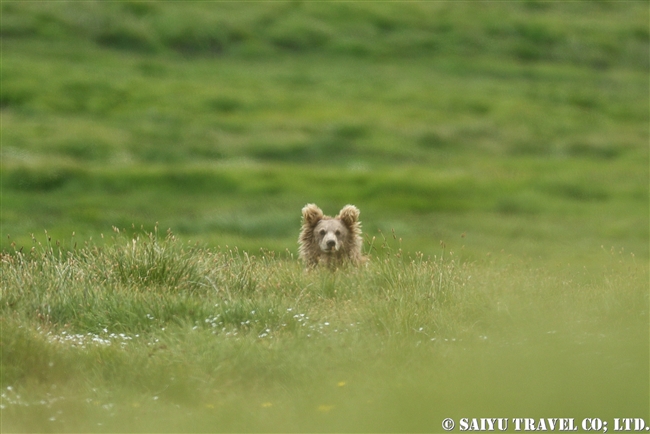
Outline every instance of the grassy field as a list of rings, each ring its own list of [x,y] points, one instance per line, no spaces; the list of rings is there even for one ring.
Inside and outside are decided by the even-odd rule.
[[[648,422],[649,100],[650,9],[647,2],[380,3],[298,2],[1,2],[2,63],[0,72],[2,316],[0,420],[4,431],[439,431],[444,417],[574,417],[644,417]],[[360,208],[370,263],[366,268],[305,273],[296,258],[301,207],[313,201],[330,215],[349,202]]]
[[[601,252],[604,268],[598,273],[577,273],[569,268],[547,270],[518,262],[504,267],[493,263],[471,264],[456,260],[446,251],[433,258],[401,253],[394,239],[381,240],[369,266],[358,269],[305,273],[297,262],[277,254],[252,255],[182,246],[170,236],[161,241],[155,233],[135,239],[116,234],[111,247],[87,246],[64,255],[47,246],[3,259],[3,321],[3,431],[303,431],[438,431],[444,417],[559,417],[612,419],[621,415],[648,416],[647,264],[639,264],[620,252]]]

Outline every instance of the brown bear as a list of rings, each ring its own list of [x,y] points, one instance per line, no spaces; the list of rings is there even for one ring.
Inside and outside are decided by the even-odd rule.
[[[361,251],[362,244],[361,225],[358,219],[360,212],[354,205],[347,205],[341,209],[338,215],[334,218],[324,215],[321,209],[314,204],[308,204],[302,210],[302,227],[298,242],[299,246],[299,256],[308,268],[321,264],[333,269],[347,262],[357,265],[364,260]]]

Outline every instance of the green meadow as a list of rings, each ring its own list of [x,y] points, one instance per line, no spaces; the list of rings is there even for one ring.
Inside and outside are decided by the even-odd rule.
[[[3,1],[0,5],[1,258],[0,429],[4,432],[80,432],[345,431],[440,432],[443,418],[574,418],[599,417],[613,429],[613,418],[643,418],[649,426],[649,274],[650,7],[647,2],[162,2],[47,2]],[[307,203],[316,203],[330,216],[350,202],[361,210],[367,266],[306,272],[296,258],[301,208]]]

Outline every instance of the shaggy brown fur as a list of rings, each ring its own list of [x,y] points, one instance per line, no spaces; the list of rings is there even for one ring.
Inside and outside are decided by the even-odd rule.
[[[313,267],[319,264],[323,264],[330,268],[335,268],[347,262],[357,265],[364,260],[361,251],[362,244],[361,225],[358,219],[360,212],[354,205],[347,205],[343,207],[337,216],[332,218],[323,214],[322,210],[314,204],[308,204],[302,210],[302,227],[299,239],[299,255],[308,267]]]

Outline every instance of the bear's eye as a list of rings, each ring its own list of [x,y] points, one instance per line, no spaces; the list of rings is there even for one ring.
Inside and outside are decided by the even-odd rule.
[[[322,228],[319,232],[321,236],[324,236],[326,233],[327,232],[323,229]]]
[[[337,236],[340,235],[341,231],[340,233],[340,230],[336,230],[335,233]]]

